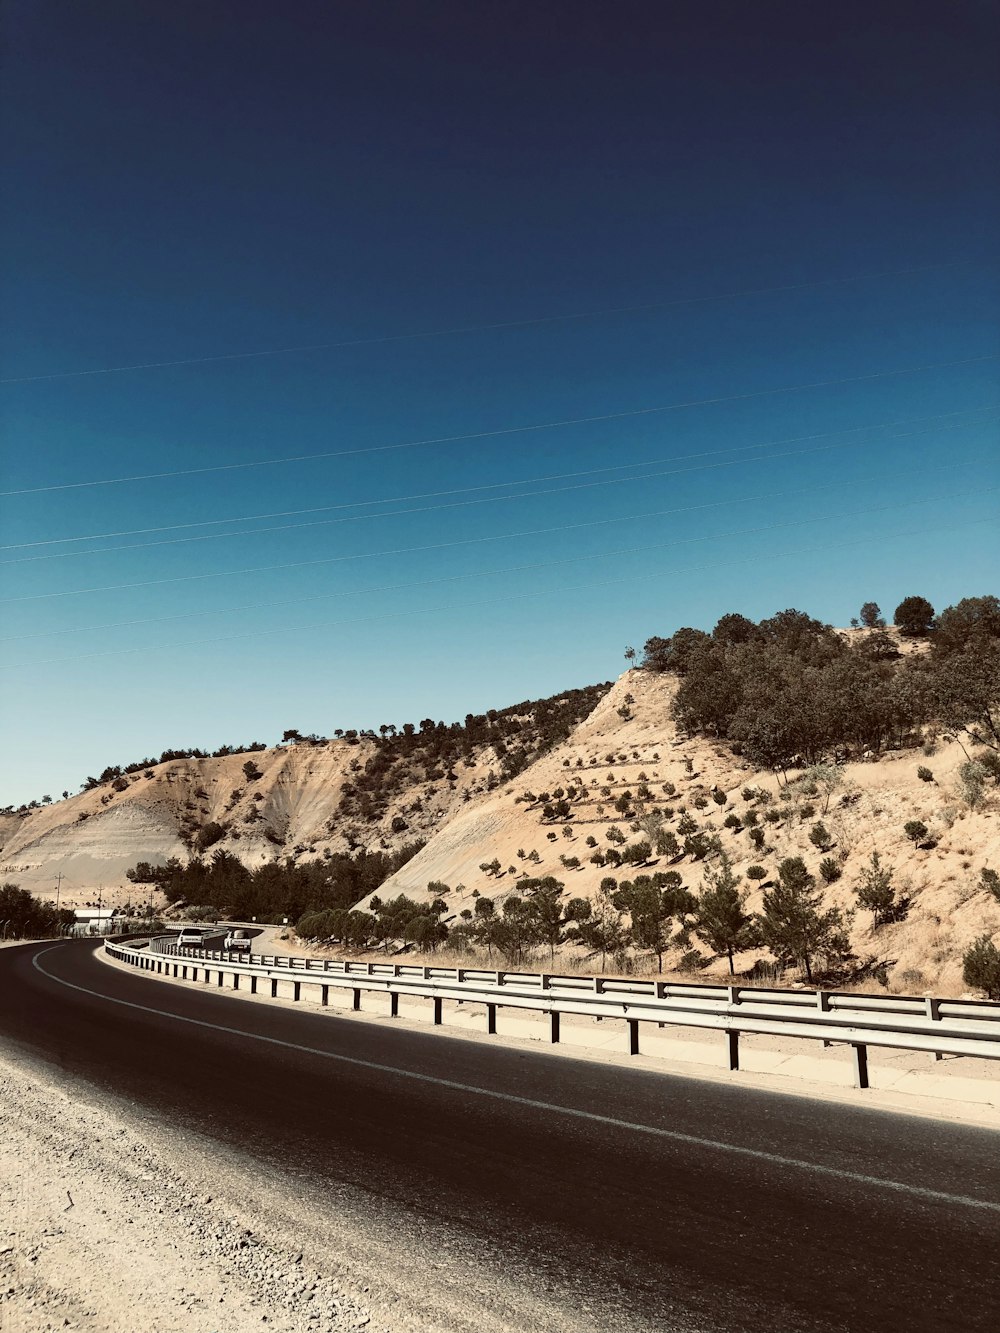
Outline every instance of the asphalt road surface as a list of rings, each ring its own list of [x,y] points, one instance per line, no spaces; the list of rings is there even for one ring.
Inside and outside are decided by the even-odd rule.
[[[1000,1136],[990,1130],[878,1112],[857,1107],[536,1053],[290,1008],[237,1000],[214,988],[164,984],[102,964],[91,941],[73,941],[0,951],[0,1040],[279,1171],[328,1200],[348,1186],[370,1200],[373,1211],[394,1208],[422,1230],[430,1263],[444,1230],[475,1253],[485,1284],[492,1264],[581,1311],[579,1328],[717,1333],[841,1333],[845,1330],[991,1330],[1000,1329]]]

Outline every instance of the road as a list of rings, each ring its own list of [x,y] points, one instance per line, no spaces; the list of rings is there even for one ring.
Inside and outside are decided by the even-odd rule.
[[[846,1330],[996,1330],[1000,1322],[1000,1136],[990,1130],[566,1058],[264,1003],[250,1003],[207,988],[182,988],[109,967],[96,958],[93,941],[69,941],[0,952],[0,1041],[145,1109],[281,1175],[322,1209],[348,1193],[368,1201],[371,1213],[417,1230],[428,1257],[472,1255],[483,1291],[502,1276],[561,1304],[573,1328],[721,1333],[842,1333]]]

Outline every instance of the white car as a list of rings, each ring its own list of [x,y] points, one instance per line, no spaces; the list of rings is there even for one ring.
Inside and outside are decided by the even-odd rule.
[[[252,945],[252,941],[246,930],[240,929],[229,930],[226,935],[223,948],[228,951],[250,953]]]
[[[204,941],[204,936],[202,930],[189,927],[185,927],[180,930],[177,939],[177,946],[180,949],[191,948],[202,948]]]

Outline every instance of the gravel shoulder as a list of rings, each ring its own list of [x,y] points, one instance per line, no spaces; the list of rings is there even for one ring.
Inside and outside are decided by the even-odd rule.
[[[275,1333],[366,1328],[372,1310],[329,1277],[304,1266],[301,1255],[277,1247],[242,1223],[229,1207],[186,1177],[134,1128],[0,1055],[0,1327],[7,1333],[43,1333],[70,1328],[85,1333],[131,1333],[140,1327],[163,1333],[239,1333],[252,1328],[269,1328]]]

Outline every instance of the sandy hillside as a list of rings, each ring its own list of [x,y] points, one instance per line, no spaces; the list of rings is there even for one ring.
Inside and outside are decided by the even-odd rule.
[[[614,825],[632,842],[643,836],[612,804],[626,790],[636,797],[644,779],[651,794],[644,807],[676,812],[666,827],[675,829],[683,806],[704,830],[718,832],[739,874],[755,863],[765,866],[769,881],[782,857],[800,855],[815,874],[825,855],[839,860],[843,877],[825,889],[827,903],[848,909],[857,905],[853,891],[859,871],[875,850],[894,871],[896,885],[914,899],[908,920],[872,931],[870,914],[857,911],[850,932],[857,954],[886,962],[891,983],[899,989],[962,992],[960,955],[984,931],[1000,938],[1000,905],[977,884],[982,866],[1000,867],[1000,803],[994,795],[972,812],[955,791],[955,774],[966,755],[955,741],[941,741],[932,756],[915,749],[890,753],[878,761],[840,766],[841,783],[823,814],[825,797],[798,793],[782,801],[777,777],[745,767],[721,745],[679,738],[669,713],[675,679],[635,669],[625,674],[569,739],[499,791],[481,798],[456,816],[378,892],[383,899],[396,893],[427,899],[429,882],[445,882],[452,915],[474,906],[474,891],[501,901],[524,876],[553,875],[565,884],[567,896],[591,896],[607,874],[621,880],[669,867],[679,870],[691,890],[701,887],[704,865],[685,857],[675,863],[655,858],[641,869],[592,866],[587,837],[608,848],[607,830]],[[752,848],[747,827],[735,832],[722,826],[727,815],[766,809],[779,811],[780,823],[767,825],[764,852]],[[583,793],[570,798],[571,814],[568,820],[544,821],[541,802],[522,799],[571,787]],[[905,822],[922,819],[938,842],[931,850],[918,847],[903,833]],[[809,832],[818,819],[826,825],[834,844],[823,853],[809,841]],[[767,808],[741,795],[744,788],[765,788],[774,798]],[[922,781],[916,773],[920,765],[932,769],[933,782]],[[479,868],[497,858],[502,866],[498,875]],[[749,904],[760,906],[763,889],[754,887]],[[714,788],[728,797],[723,807],[710,798]],[[580,868],[567,869],[559,858],[579,858]],[[675,795],[664,793],[663,783],[673,783]],[[748,967],[756,954],[736,960]]]
[[[355,743],[344,740],[284,745],[250,754],[172,760],[120,779],[121,791],[112,782],[22,815],[0,815],[0,875],[41,896],[54,897],[56,877],[62,873],[61,903],[72,908],[96,899],[100,890],[105,906],[124,902],[137,894],[124,873],[139,861],[163,862],[174,855],[184,861],[198,845],[192,840],[211,822],[221,826],[225,834],[207,850],[226,849],[252,867],[283,857],[312,859],[356,845],[386,849],[432,835],[467,798],[486,789],[489,766],[498,762],[490,747],[481,748],[473,768],[460,768],[453,783],[421,784],[401,793],[379,820],[362,823],[337,816],[343,788],[370,760],[375,744],[362,739]],[[243,769],[248,760],[256,765],[262,776],[249,781]],[[405,811],[405,830],[393,832],[392,821]]]

